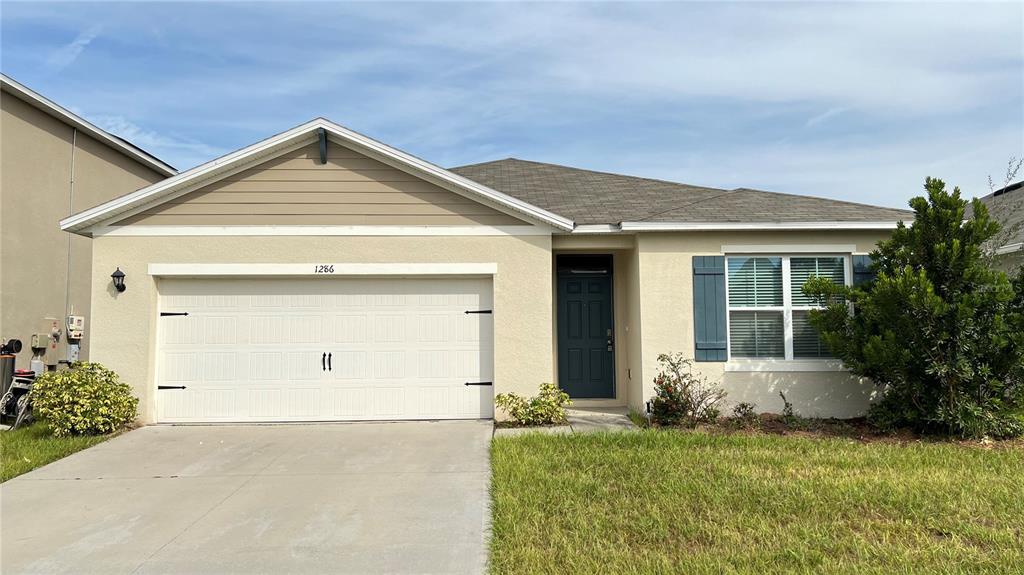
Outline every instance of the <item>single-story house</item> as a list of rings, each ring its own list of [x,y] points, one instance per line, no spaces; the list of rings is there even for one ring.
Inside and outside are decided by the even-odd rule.
[[[807,323],[808,300],[799,291],[804,280],[815,273],[851,283],[863,273],[864,258],[909,212],[847,202],[746,189],[722,190],[511,159],[445,169],[323,119],[318,119],[62,220],[61,229],[93,238],[92,358],[117,371],[138,393],[143,422],[200,422],[492,418],[496,393],[534,394],[542,382],[557,382],[580,406],[643,409],[652,394],[659,354],[680,351],[695,359],[697,369],[728,391],[731,402],[751,401],[764,411],[779,411],[781,389],[802,414],[850,417],[864,412],[874,390],[830,358]]]

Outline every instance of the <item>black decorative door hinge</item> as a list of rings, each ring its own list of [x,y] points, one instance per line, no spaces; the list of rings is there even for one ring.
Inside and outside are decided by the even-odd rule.
[[[481,382],[465,382],[465,384],[463,385],[470,386],[492,386],[494,382],[488,381],[485,381]]]
[[[183,390],[186,389],[186,386],[170,386],[158,385],[158,390],[167,389],[179,389]]]
[[[189,316],[188,312],[160,312],[160,316],[162,317],[173,316]]]
[[[492,310],[487,309],[489,310],[468,310],[463,313],[467,314],[492,314]]]

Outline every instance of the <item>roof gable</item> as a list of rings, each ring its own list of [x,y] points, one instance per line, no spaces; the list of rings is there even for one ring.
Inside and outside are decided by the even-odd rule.
[[[27,87],[0,73],[0,90],[9,95],[14,96],[31,106],[89,135],[96,140],[125,155],[163,175],[170,176],[178,173],[174,168],[142,149],[127,140],[109,133]]]
[[[113,228],[129,225],[166,226],[266,226],[297,225],[316,226],[331,225],[470,226],[475,225],[502,226],[531,225],[523,220],[394,168],[341,145],[332,143],[326,146],[322,164],[319,143],[314,142],[218,180],[197,190],[175,197],[123,219],[108,223]]]
[[[60,223],[63,230],[88,235],[93,227],[132,216],[155,208],[161,204],[239,173],[280,156],[318,142],[320,129],[334,142],[398,171],[413,175],[420,179],[503,212],[534,222],[569,231],[574,227],[571,220],[490,188],[393,148],[322,118],[318,118],[297,127],[191,169],[157,183],[64,219]]]

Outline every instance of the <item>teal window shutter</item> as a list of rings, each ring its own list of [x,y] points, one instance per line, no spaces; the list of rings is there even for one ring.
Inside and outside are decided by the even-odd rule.
[[[695,339],[695,360],[703,362],[719,362],[727,360],[726,298],[725,281],[725,256],[693,256],[693,280]]]
[[[852,255],[853,281],[853,285],[856,286],[873,281],[876,275],[872,265],[872,258],[868,255]]]

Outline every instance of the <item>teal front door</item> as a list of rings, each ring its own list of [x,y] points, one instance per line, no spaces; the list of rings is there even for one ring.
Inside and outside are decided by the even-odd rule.
[[[559,386],[573,398],[614,398],[614,387],[612,285],[610,273],[592,275],[565,273],[558,276],[557,304],[558,312],[557,320],[558,338]]]

